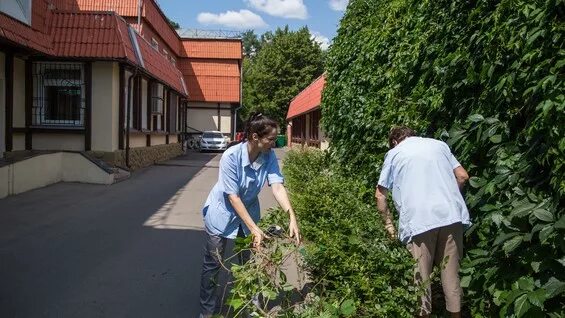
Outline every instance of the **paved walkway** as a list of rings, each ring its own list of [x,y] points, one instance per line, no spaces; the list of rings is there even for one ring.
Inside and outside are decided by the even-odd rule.
[[[129,180],[109,186],[69,183],[61,183],[0,200],[0,317],[195,317],[198,310],[198,292],[204,235],[200,209],[217,177],[220,154],[190,153],[174,160],[135,172]],[[263,211],[276,204],[270,191],[262,191],[260,198]]]

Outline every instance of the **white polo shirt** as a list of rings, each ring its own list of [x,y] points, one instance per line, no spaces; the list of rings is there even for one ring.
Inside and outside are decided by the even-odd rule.
[[[409,243],[414,236],[432,229],[460,222],[466,225],[470,225],[469,214],[455,177],[453,170],[461,165],[452,154],[447,144],[441,141],[429,138],[415,137],[409,137],[387,152],[383,165],[378,184],[392,191],[392,195],[395,206],[399,213],[398,235],[402,242]]]

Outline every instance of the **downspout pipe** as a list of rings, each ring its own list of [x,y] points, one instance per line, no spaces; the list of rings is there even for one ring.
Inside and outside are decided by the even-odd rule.
[[[139,73],[137,68],[135,68],[133,73],[129,76],[128,81],[128,87],[127,85],[128,91],[127,95],[126,114],[126,130],[125,137],[126,135],[125,156],[126,166],[129,170],[130,166],[130,130],[131,126],[130,124],[131,118],[130,114],[132,105],[132,80],[138,77]]]
[[[232,140],[235,140],[236,135],[237,131],[236,127],[237,123],[237,111],[243,107],[242,93],[243,77],[243,60],[242,58],[241,66],[241,70],[240,89],[240,101],[239,106],[237,106],[234,110],[233,127],[233,131]]]

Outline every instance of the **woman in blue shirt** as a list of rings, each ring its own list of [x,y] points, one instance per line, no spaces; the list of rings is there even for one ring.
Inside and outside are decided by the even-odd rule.
[[[223,256],[224,250],[228,239],[233,239],[238,236],[253,235],[253,248],[260,248],[261,242],[265,235],[257,225],[260,218],[260,211],[258,195],[265,182],[268,181],[274,196],[284,211],[288,211],[290,217],[289,232],[290,236],[295,238],[297,245],[300,241],[299,230],[294,212],[290,204],[274,151],[271,149],[277,136],[277,122],[259,113],[251,116],[247,123],[245,131],[247,139],[243,142],[227,149],[222,156],[220,163],[218,181],[210,192],[203,209],[204,220],[207,237],[202,271],[200,295],[201,317],[212,317],[217,301],[215,280],[221,265],[219,257]]]

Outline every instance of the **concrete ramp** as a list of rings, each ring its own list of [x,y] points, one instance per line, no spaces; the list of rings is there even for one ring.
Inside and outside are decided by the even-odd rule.
[[[0,198],[20,193],[59,182],[74,182],[100,184],[111,184],[129,177],[129,172],[108,165],[101,161],[79,152],[57,152],[53,153],[39,154],[25,159],[13,162],[0,166]]]

